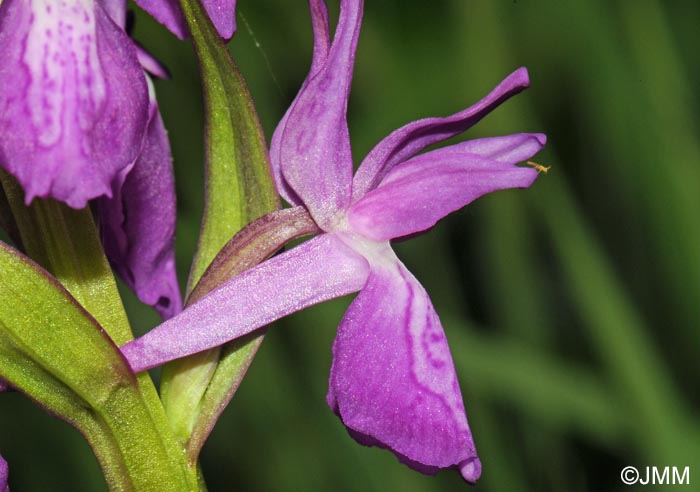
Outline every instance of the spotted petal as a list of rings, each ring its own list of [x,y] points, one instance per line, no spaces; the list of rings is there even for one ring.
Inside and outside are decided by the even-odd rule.
[[[137,372],[157,366],[174,359],[212,348],[249,333],[282,317],[323,301],[355,292],[361,289],[367,279],[368,267],[365,260],[333,235],[323,234],[316,237],[237,276],[142,337],[122,347],[122,351],[133,369]]]
[[[431,145],[464,132],[509,98],[517,94],[529,86],[529,77],[526,68],[520,68],[511,74],[479,102],[464,110],[444,118],[434,117],[412,122],[394,131],[373,148],[359,167],[353,182],[353,197],[357,199],[376,186],[394,166],[410,158]]]
[[[346,113],[355,54],[362,16],[363,4],[362,0],[342,0],[339,23],[325,64],[304,86],[290,110],[279,144],[279,160],[285,180],[303,202],[320,227],[328,226],[331,218],[340,210],[346,208],[350,201],[352,174],[353,167]]]
[[[179,6],[178,0],[136,0],[137,4],[151,15],[159,22],[164,25],[174,34],[181,39],[188,37],[188,31],[185,19]],[[220,36],[226,40],[231,39],[236,29],[235,14],[236,0],[202,0],[205,9]]]
[[[485,194],[498,190],[513,188],[524,188],[530,186],[537,176],[537,171],[528,167],[518,167],[514,165],[531,157],[542,148],[546,140],[542,134],[518,134],[508,136],[474,140],[426,153],[400,164],[388,173],[378,187],[372,190],[354,204],[348,212],[350,225],[356,232],[375,240],[386,240],[421,232],[433,226],[440,219]]]
[[[32,2],[24,0],[4,0],[0,5],[0,115],[0,165],[16,177],[24,188],[28,203],[36,196],[56,198],[75,208],[83,208],[90,199],[111,193],[112,182],[120,172],[133,163],[141,147],[148,117],[148,99],[146,83],[131,40],[111,19],[98,2],[75,0]]]
[[[111,199],[103,198],[99,202],[100,223],[105,251],[113,267],[144,303],[154,306],[166,320],[181,311],[182,304],[175,267],[174,242],[176,215],[175,188],[170,147],[154,96],[151,100],[150,119],[144,147],[136,162],[123,179],[123,184],[118,187]]]
[[[467,481],[474,482],[479,478],[481,468],[467,421],[459,387],[446,338],[439,320],[424,289],[396,258],[386,265],[374,265],[366,286],[351,305],[340,326],[333,348],[333,362],[329,384],[328,403],[359,442],[366,445],[375,445],[389,449],[405,464],[424,473],[434,473],[441,468],[458,467]]]

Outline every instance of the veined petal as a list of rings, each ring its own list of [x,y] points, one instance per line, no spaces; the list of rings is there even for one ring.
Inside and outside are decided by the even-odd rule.
[[[366,260],[333,235],[322,234],[237,276],[184,310],[177,316],[165,322],[144,336],[122,347],[122,351],[135,372],[146,370],[172,360],[217,346],[251,332],[289,314],[326,300],[359,291],[366,281],[369,270]]]
[[[56,198],[75,208],[83,208],[90,199],[111,193],[111,183],[120,172],[133,163],[141,147],[148,117],[148,99],[146,83],[131,40],[110,18],[99,2],[77,0],[47,1],[5,0],[0,4],[0,132],[0,165],[16,177],[24,188],[28,203],[36,196]]]
[[[546,142],[545,136],[540,134],[518,134],[509,136],[475,140],[458,144],[423,154],[397,166],[389,172],[380,184],[352,205],[348,212],[348,219],[352,229],[362,235],[375,240],[387,240],[423,231],[433,226],[440,219],[485,194],[501,189],[529,187],[539,174],[534,168],[514,166],[515,164],[529,158],[540,150]]]
[[[141,301],[156,308],[165,320],[182,311],[182,302],[175,267],[174,244],[176,213],[175,187],[170,148],[166,132],[154,96],[151,101],[150,118],[146,139],[141,154],[123,179],[123,184],[117,187],[111,199],[103,198],[99,202],[100,225],[106,254],[115,269],[129,286],[134,290]]]
[[[330,38],[327,7],[324,0],[309,0],[314,40],[312,60],[310,71],[302,85],[300,93],[304,90],[310,79],[314,77],[326,62],[330,45]],[[300,96],[297,95],[279,123],[273,134],[270,144],[270,160],[276,187],[281,196],[289,203],[295,206],[301,205],[301,201],[283,178],[281,168],[281,139],[285,129],[290,112]]]
[[[0,454],[0,492],[9,492],[8,478],[9,474],[8,464]]]
[[[340,326],[333,348],[333,362],[329,384],[328,403],[359,442],[366,445],[375,445],[389,449],[405,464],[424,473],[435,473],[439,468],[459,467],[465,479],[471,482],[478,480],[481,469],[466,416],[456,375],[443,329],[425,290],[397,259],[393,264],[373,265],[367,284],[349,308]]]
[[[181,39],[187,38],[189,32],[186,22],[179,6],[178,0],[135,0],[137,4],[151,15],[159,22],[174,34]],[[218,32],[220,36],[226,40],[231,39],[236,30],[235,14],[236,0],[202,0],[203,5]]]
[[[328,226],[328,220],[340,210],[346,208],[350,202],[352,174],[352,159],[346,113],[355,54],[362,16],[363,0],[343,0],[341,4],[340,19],[326,62],[316,75],[310,79],[302,89],[290,110],[279,143],[278,157],[284,179],[306,206],[320,227]]]
[[[506,100],[520,92],[529,86],[529,78],[527,70],[523,67],[512,73],[484,98],[474,105],[462,111],[447,117],[433,117],[412,122],[396,130],[376,145],[363,161],[354,178],[353,185],[353,196],[356,200],[375,187],[394,166],[410,158],[430,145],[462,133],[475,124]]]

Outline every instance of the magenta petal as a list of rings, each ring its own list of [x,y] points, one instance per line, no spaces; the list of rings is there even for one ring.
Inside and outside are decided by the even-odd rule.
[[[378,445],[394,452],[402,462],[423,473],[433,473],[440,468],[472,466],[465,477],[472,482],[478,479],[480,468],[449,349],[442,327],[425,290],[397,259],[393,264],[374,267],[365,286],[348,310],[340,326],[333,348],[333,362],[329,384],[328,403],[359,442],[366,445]]]
[[[311,68],[300,90],[302,92],[310,79],[314,77],[326,62],[330,45],[330,39],[327,10],[324,0],[309,0],[314,38],[314,43]],[[295,206],[302,204],[295,192],[291,189],[282,176],[281,165],[281,141],[291,109],[297,102],[299,95],[297,95],[276,128],[271,139],[270,148],[270,157],[273,175],[278,192],[287,202]]]
[[[174,242],[176,215],[175,188],[170,148],[166,132],[156,104],[153,99],[147,136],[142,151],[133,167],[111,199],[104,198],[99,201],[100,224],[105,251],[112,265],[124,280],[136,293],[141,301],[156,308],[163,318],[168,319],[182,310],[182,302],[175,269]]]
[[[144,70],[155,77],[163,79],[170,79],[170,73],[164,65],[152,55],[142,47],[136,44],[137,56],[140,64]]]
[[[148,13],[180,39],[185,39],[189,33],[184,17],[181,11],[177,0],[135,0],[136,4]]]
[[[9,492],[9,488],[8,481],[9,473],[8,464],[0,454],[0,492]]]
[[[225,40],[230,40],[233,36],[236,30],[236,22],[235,18],[236,0],[201,0],[208,14],[219,34]]]
[[[101,0],[101,4],[110,17],[118,26],[124,30],[126,25],[126,20],[127,4],[126,0]]]
[[[279,144],[278,159],[285,180],[302,200],[320,227],[328,226],[331,217],[350,204],[352,173],[353,167],[346,113],[356,47],[361,23],[363,4],[361,0],[343,0],[341,4],[340,19],[326,62],[316,75],[309,79],[298,95],[296,101],[290,109]]]
[[[135,372],[155,367],[171,360],[212,348],[249,333],[282,317],[323,301],[355,292],[361,289],[367,278],[369,268],[365,259],[353,251],[334,235],[323,234],[306,242],[247,271],[226,283],[142,337],[122,347],[122,351]]]
[[[16,177],[24,188],[28,202],[36,196],[56,198],[75,208],[83,208],[90,199],[111,193],[111,185],[116,176],[133,162],[141,147],[148,117],[148,97],[145,77],[138,62],[133,44],[97,2],[73,0],[34,3],[21,0],[4,0],[0,5],[0,124],[0,165]]]
[[[135,0],[137,4],[151,15],[159,22],[174,34],[181,39],[186,38],[189,33],[186,22],[180,8],[177,0]],[[202,2],[212,22],[222,38],[227,40],[231,38],[235,32],[236,28],[235,17],[235,12],[236,0],[203,0]]]
[[[354,178],[353,187],[353,197],[358,198],[375,187],[394,166],[410,158],[428,146],[454,136],[465,131],[483,118],[503,102],[520,92],[529,86],[529,78],[526,68],[519,68],[505,79],[483,99],[474,105],[460,112],[444,118],[434,117],[415,121],[396,130],[376,145],[363,161]]]
[[[439,150],[432,155],[439,155],[440,151],[457,154],[461,153],[472,154],[499,162],[512,165],[523,162],[532,157],[546,145],[547,140],[546,135],[537,133],[521,133],[504,136],[483,138],[466,141]]]
[[[522,134],[518,135],[477,140],[440,149],[423,154],[397,166],[389,172],[379,186],[354,203],[348,212],[349,222],[353,230],[374,240],[387,240],[420,232],[432,227],[440,219],[485,194],[501,189],[529,187],[538,175],[537,170],[527,167],[518,167],[514,164],[530,157],[540,150],[545,142],[544,136],[537,134]],[[485,155],[478,155],[472,152],[481,152]]]

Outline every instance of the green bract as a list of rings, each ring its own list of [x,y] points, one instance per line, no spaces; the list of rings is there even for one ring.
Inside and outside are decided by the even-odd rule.
[[[135,377],[116,346],[94,319],[68,292],[45,271],[12,248],[0,243],[0,372],[10,383],[49,411],[59,416],[80,430],[90,442],[102,466],[111,490],[175,491],[196,490],[196,477],[188,473],[180,454],[176,452],[167,431],[154,416]]]
[[[226,47],[217,34],[199,2],[195,0],[181,0],[181,4],[191,35],[201,72],[206,115],[205,139],[206,173],[205,208],[197,251],[193,262],[188,285],[188,293],[194,289],[210,263],[231,237],[248,223],[279,207],[279,200],[272,180],[265,139],[249,92]],[[161,396],[176,437],[185,445],[191,462],[196,462],[201,447],[219,415],[232,396],[262,340],[260,336],[176,361],[164,367],[161,389]],[[216,380],[216,388],[209,388],[211,380]],[[191,441],[192,434],[199,436]]]

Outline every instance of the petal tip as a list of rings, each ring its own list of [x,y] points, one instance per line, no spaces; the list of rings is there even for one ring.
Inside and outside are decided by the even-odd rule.
[[[481,475],[482,469],[482,465],[478,457],[475,456],[462,462],[458,465],[460,473],[466,482],[473,484],[477,482]]]
[[[514,71],[511,76],[518,81],[518,85],[522,86],[524,88],[530,87],[530,80],[529,73],[527,68],[523,66]]]

